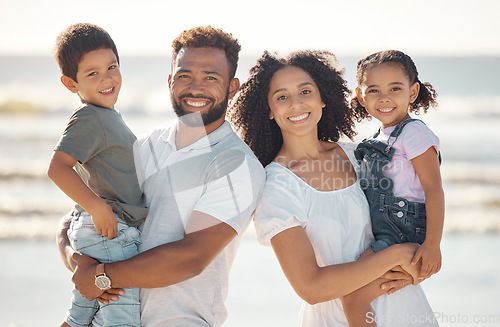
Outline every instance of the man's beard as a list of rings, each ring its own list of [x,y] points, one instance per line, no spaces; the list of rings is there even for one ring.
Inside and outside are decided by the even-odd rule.
[[[188,112],[184,110],[181,103],[177,101],[177,100],[171,91],[170,98],[171,96],[171,103],[174,111],[181,121],[186,125],[190,127],[199,127],[206,126],[216,121],[225,115],[228,103],[228,93],[226,93],[226,97],[224,100],[217,104],[213,98],[205,96],[195,96],[191,94],[184,94],[179,97],[179,101],[186,97],[190,98],[207,99],[212,103],[212,107],[203,113],[199,112]]]

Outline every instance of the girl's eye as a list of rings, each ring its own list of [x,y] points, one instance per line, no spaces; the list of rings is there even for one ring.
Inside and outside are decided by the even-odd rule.
[[[284,95],[280,95],[282,96],[278,96],[277,99],[278,101],[287,99],[288,98]]]
[[[112,65],[107,69],[110,70],[118,68],[117,67],[117,65]]]
[[[366,92],[368,93],[376,93],[379,91],[375,89],[371,89]]]
[[[303,89],[301,93],[304,94],[310,94],[312,91],[308,89],[304,89],[304,91]]]

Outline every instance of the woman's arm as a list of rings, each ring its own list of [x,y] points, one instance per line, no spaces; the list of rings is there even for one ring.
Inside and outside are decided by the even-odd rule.
[[[441,257],[440,244],[443,232],[444,218],[444,193],[442,187],[438,156],[434,147],[430,147],[427,151],[411,160],[412,163],[425,193],[425,200],[427,220],[426,237],[424,243],[417,251],[412,261],[415,263],[422,259],[422,268],[420,274],[421,279],[429,277],[439,271],[441,267]]]
[[[415,246],[409,243],[394,245],[384,250],[353,262],[322,267],[318,266],[312,245],[307,235],[301,225],[281,232],[271,239],[271,244],[285,275],[297,294],[304,300],[310,304],[314,304],[342,297],[358,289],[383,275],[393,267],[400,265],[405,269],[410,266],[410,261],[415,251]]]

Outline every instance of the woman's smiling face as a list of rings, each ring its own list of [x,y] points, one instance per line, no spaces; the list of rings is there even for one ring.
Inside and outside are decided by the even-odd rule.
[[[271,111],[270,118],[274,119],[280,128],[284,137],[288,133],[296,135],[301,135],[309,133],[313,133],[317,134],[317,125],[321,118],[322,114],[322,108],[325,106],[321,99],[321,95],[317,86],[310,75],[301,68],[294,66],[287,66],[277,71],[271,79],[268,96],[268,101]]]

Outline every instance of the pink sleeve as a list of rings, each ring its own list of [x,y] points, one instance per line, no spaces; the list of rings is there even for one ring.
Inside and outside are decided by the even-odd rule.
[[[426,125],[421,122],[416,121],[405,126],[401,135],[402,141],[403,146],[408,160],[411,160],[427,151],[430,147],[434,147],[437,154],[439,151],[439,139]]]

